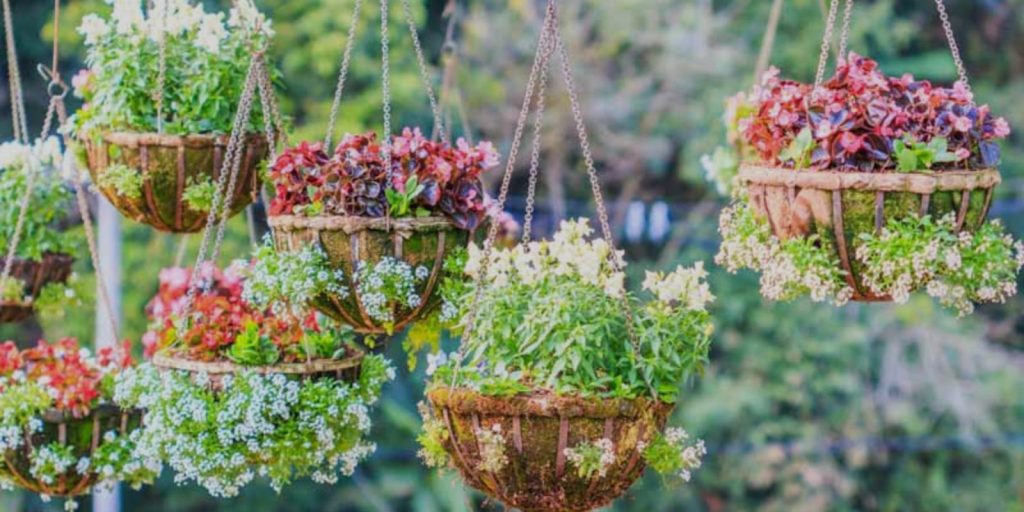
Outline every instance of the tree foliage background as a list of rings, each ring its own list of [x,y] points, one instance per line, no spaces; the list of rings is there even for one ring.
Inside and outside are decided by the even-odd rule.
[[[839,310],[807,303],[767,304],[760,299],[754,275],[731,276],[715,270],[717,330],[712,366],[702,381],[689,383],[675,420],[709,442],[710,456],[692,484],[677,486],[648,475],[614,510],[676,511],[681,510],[925,510],[1024,511],[1024,311],[1021,300],[983,309],[971,319],[957,320],[922,299],[905,306],[855,305]],[[666,239],[626,238],[634,271],[697,259],[709,262],[716,248],[715,215],[722,200],[704,180],[698,158],[725,138],[720,119],[725,96],[749,87],[770,4],[762,0],[562,0],[562,20],[616,227],[621,230],[657,201],[667,205],[672,224]],[[463,489],[452,475],[427,471],[416,461],[414,438],[420,424],[415,412],[424,377],[421,369],[401,377],[387,389],[374,429],[380,450],[354,477],[327,488],[300,481],[277,496],[267,486],[253,486],[239,499],[217,502],[195,487],[176,487],[168,474],[154,487],[124,494],[125,511],[443,511],[487,507],[480,496]],[[455,89],[448,90],[446,107],[458,133],[491,139],[507,150],[524,90],[544,5],[538,0],[457,0]],[[1018,128],[1004,148],[1004,182],[996,211],[1019,236],[1024,233],[1021,199],[1024,183],[1024,0],[947,0],[977,96]],[[278,36],[272,52],[284,75],[283,103],[294,127],[292,141],[322,136],[353,0],[258,0],[271,13]],[[859,1],[852,27],[851,48],[878,59],[889,74],[908,72],[947,84],[956,77],[932,1],[909,0]],[[540,229],[549,229],[560,217],[592,213],[563,88],[553,87],[544,135]],[[136,341],[146,326],[141,308],[155,291],[157,270],[172,263],[180,241],[126,223],[123,256],[125,331]],[[377,3],[367,1],[339,129],[347,131],[380,129],[380,71]],[[771,61],[787,75],[807,81],[813,75],[822,27],[822,0],[786,0]],[[38,126],[45,103],[45,86],[32,70],[48,58],[53,3],[40,0],[14,0],[16,31],[32,122]],[[398,6],[393,9],[392,72],[398,125],[429,126],[430,117]],[[40,335],[92,337],[92,296],[86,295],[85,306],[36,324],[0,329],[0,335],[27,343]],[[449,19],[448,0],[414,1],[416,15],[437,81],[448,59],[442,49]],[[65,72],[81,67],[80,38],[72,29],[87,11],[106,8],[101,0],[64,1],[60,40]],[[245,256],[249,242],[244,217],[234,220],[223,260]],[[0,494],[0,510],[53,510],[29,495]],[[81,262],[82,289],[93,286],[87,263]],[[521,171],[514,192],[522,194],[526,174]],[[405,361],[394,342],[391,356]],[[6,87],[0,101],[8,108]]]

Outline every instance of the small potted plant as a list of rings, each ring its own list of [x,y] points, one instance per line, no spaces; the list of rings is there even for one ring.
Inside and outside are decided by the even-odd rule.
[[[375,445],[363,439],[371,425],[369,413],[385,382],[394,376],[393,370],[381,356],[365,356],[349,344],[349,336],[292,303],[264,304],[293,292],[310,293],[326,283],[304,273],[299,260],[320,254],[295,259],[258,260],[254,265],[236,264],[222,272],[207,264],[196,277],[202,291],[194,298],[193,314],[182,320],[192,273],[182,268],[161,271],[159,292],[148,307],[152,327],[143,340],[154,361],[126,374],[118,382],[118,403],[147,410],[147,419],[139,445],[162,458],[177,474],[177,482],[195,481],[217,497],[233,497],[257,475],[268,477],[276,491],[296,478],[309,476],[319,483],[335,483],[339,474],[350,475],[358,463],[375,451]]]
[[[117,0],[108,17],[88,14],[79,27],[87,49],[86,68],[73,79],[74,92],[85,104],[71,119],[71,129],[79,143],[92,178],[102,194],[127,217],[165,232],[190,233],[202,230],[213,202],[235,116],[253,49],[268,44],[272,35],[269,22],[246,0],[237,3],[225,24],[222,13],[206,13],[202,3],[158,2],[153,10],[144,14],[141,0]],[[262,114],[257,110],[244,128],[246,135],[238,150],[243,152],[235,190],[224,191],[232,214],[240,212],[258,195],[260,179],[259,165],[269,149],[263,133]],[[165,70],[160,73],[162,44]]]
[[[7,264],[6,257],[10,252],[26,190],[29,167],[37,174],[20,234],[13,254],[8,277],[0,276],[0,322],[17,322],[30,317],[37,308],[48,303],[59,304],[71,291],[66,285],[72,270],[73,259],[70,255],[77,244],[77,237],[62,230],[60,224],[71,204],[71,192],[61,179],[59,171],[62,159],[60,144],[57,138],[51,137],[29,146],[16,142],[8,142],[0,145],[0,238],[0,273]]]
[[[724,241],[717,261],[733,271],[746,266],[762,272],[762,293],[775,300],[805,295],[842,304],[849,300],[905,302],[912,291],[921,289],[965,315],[973,309],[973,303],[1002,301],[1016,293],[1016,275],[1023,261],[1024,247],[1009,238],[998,223],[985,223],[999,177],[999,140],[1010,134],[1007,122],[976,103],[962,81],[947,89],[909,76],[886,77],[873,60],[851,53],[839,65],[835,75],[819,88],[779,78],[777,69],[770,70],[749,97],[748,115],[738,121],[743,142],[757,157],[742,164],[739,175],[742,191],[736,204],[724,211],[720,222]]]
[[[7,488],[18,488],[41,494],[46,501],[51,497],[65,497],[67,510],[78,508],[73,498],[88,493],[96,486],[124,481],[136,487],[154,481],[161,471],[161,463],[138,448],[137,439],[141,413],[134,409],[122,409],[113,404],[114,379],[132,366],[130,347],[103,348],[94,355],[69,337],[51,344],[41,340],[34,348],[21,350],[11,341],[0,344],[0,453],[0,483]]]
[[[269,221],[278,251],[291,252],[314,246],[326,254],[326,272],[339,272],[346,293],[323,293],[313,298],[312,305],[335,320],[344,322],[363,334],[393,334],[440,304],[434,292],[445,275],[445,256],[457,248],[465,248],[473,232],[483,223],[488,213],[480,176],[498,164],[498,156],[490,142],[482,142],[473,147],[461,139],[455,146],[426,139],[420,131],[407,128],[384,146],[373,133],[346,136],[331,154],[320,143],[303,143],[282,153],[269,172],[276,194],[270,209]]]
[[[634,317],[632,328],[623,305],[624,273],[613,269],[609,245],[603,240],[587,240],[591,231],[586,220],[565,222],[551,240],[508,249],[495,249],[485,277],[471,337],[462,339],[466,357],[430,356],[428,371],[432,376],[427,393],[429,404],[421,407],[424,419],[421,456],[429,466],[453,465],[470,485],[512,507],[528,510],[589,510],[607,505],[626,491],[649,465],[660,472],[678,474],[687,480],[705,452],[702,442],[690,442],[684,431],[665,427],[679,398],[681,381],[700,374],[707,360],[712,328],[706,304],[713,300],[701,265],[668,273],[648,273],[643,287],[652,297],[646,301],[630,293],[626,299]],[[444,320],[454,323],[455,332],[466,327],[467,309],[476,295],[476,284],[452,280],[445,290]],[[464,266],[465,275],[479,279],[483,255],[473,245]]]

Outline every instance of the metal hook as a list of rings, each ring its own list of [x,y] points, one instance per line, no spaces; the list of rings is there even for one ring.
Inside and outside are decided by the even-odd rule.
[[[42,78],[47,82],[47,93],[52,98],[65,98],[69,91],[69,87],[47,66],[43,64],[37,64],[37,71]]]

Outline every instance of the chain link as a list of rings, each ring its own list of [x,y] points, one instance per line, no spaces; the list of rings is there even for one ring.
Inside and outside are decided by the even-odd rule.
[[[268,68],[265,60],[261,59],[258,74],[258,85],[260,97],[261,110],[263,114],[265,136],[267,140],[269,153],[268,162],[274,163],[277,158],[277,149],[279,140],[284,134],[283,121],[270,78]]]
[[[166,41],[167,35],[168,0],[154,0],[151,6],[159,12],[155,13],[160,17],[160,30],[158,38],[158,73],[156,90],[154,90],[157,114],[157,127],[158,133],[164,133],[164,122],[163,113],[165,97],[166,75],[167,45]]]
[[[543,50],[548,41],[554,20],[554,0],[549,0],[533,65],[527,82],[525,98],[519,114],[497,200],[497,210],[503,211],[506,202],[522,139],[528,120],[529,114],[542,64]],[[477,310],[483,295],[483,289],[487,280],[493,249],[498,233],[498,223],[492,222],[489,226],[488,235],[484,244],[480,270],[474,284],[475,290],[472,301],[466,316],[463,340],[454,356],[455,363],[451,386],[455,385],[459,368],[464,358],[466,348],[473,336]]]
[[[850,28],[852,18],[852,14],[855,0],[845,0],[845,6],[838,55],[838,59],[843,62],[846,58],[848,49]]]
[[[523,226],[522,243],[526,246],[531,240],[533,219],[535,208],[536,189],[540,164],[540,152],[542,144],[542,136],[544,116],[546,104],[546,91],[550,73],[550,62],[555,48],[551,41],[551,33],[541,39],[540,46],[542,53],[542,63],[539,78],[534,124],[526,203]]]
[[[824,34],[821,45],[819,59],[815,79],[815,88],[820,87],[823,83],[828,60],[831,43],[838,12],[838,4],[839,0],[830,0],[829,10]]]
[[[429,101],[434,119],[434,129],[441,139],[442,143],[448,145],[450,142],[443,121],[439,104],[437,100],[424,54],[410,4],[410,0],[402,0],[402,6],[406,23],[408,27],[412,41],[422,81],[424,85]]]
[[[219,174],[206,224],[198,251],[188,291],[183,304],[181,319],[185,322],[190,314],[200,283],[196,276],[207,259],[207,252],[211,253],[209,260],[214,261],[218,255],[228,217],[230,213],[230,198],[224,196],[234,189],[241,161],[241,157],[244,152],[243,137],[250,115],[263,55],[255,54],[252,59],[242,91],[225,155]],[[216,234],[212,252],[209,246],[216,225]],[[220,213],[220,221],[218,226],[218,213]]]
[[[392,133],[391,118],[390,58],[389,42],[389,0],[380,0],[381,17],[382,89],[383,131],[381,145],[383,162],[385,166],[386,184],[389,189],[392,185],[393,175],[391,153],[391,137]]]
[[[341,64],[338,75],[336,88],[328,123],[327,132],[325,138],[325,148],[330,151],[338,116],[349,69],[354,46],[357,36],[357,32],[362,6],[362,0],[355,0],[346,43]]]
[[[946,38],[950,48],[952,57],[957,69],[959,80],[969,93],[971,90],[969,80],[965,65],[962,59],[959,48],[952,27],[950,19],[943,0],[935,0],[935,2]]]
[[[609,248],[609,259],[614,271],[623,272],[624,264],[618,253],[610,225],[609,218],[596,168],[582,111],[581,104],[575,82],[570,65],[570,61],[567,49],[560,36],[556,19],[556,23],[553,36],[561,61],[566,88],[570,99],[571,108],[577,131],[583,156],[604,238]],[[639,338],[636,331],[634,317],[627,293],[623,290],[620,298],[623,307],[628,335],[635,350],[639,351]]]
[[[12,121],[15,139],[23,144],[30,144],[25,111],[23,93],[21,85],[21,79],[20,68],[17,55],[16,43],[13,32],[12,13],[9,0],[2,0],[2,4],[5,30],[11,100]]]

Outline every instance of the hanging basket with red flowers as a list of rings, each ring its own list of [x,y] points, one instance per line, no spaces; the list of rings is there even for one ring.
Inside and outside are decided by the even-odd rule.
[[[277,192],[269,218],[278,252],[293,253],[312,246],[326,253],[325,267],[310,272],[327,271],[343,277],[346,293],[324,293],[313,298],[312,305],[334,319],[346,323],[362,334],[392,334],[432,310],[440,303],[434,292],[445,277],[450,277],[444,262],[453,251],[464,248],[487,214],[480,175],[497,165],[497,154],[488,142],[471,147],[461,139],[456,147],[426,139],[419,130],[406,129],[385,146],[377,143],[375,135],[346,136],[330,156],[317,144],[303,144],[285,151],[269,171]]]
[[[34,348],[21,350],[10,340],[0,346],[0,453],[0,480],[5,486],[23,489],[50,497],[68,498],[68,508],[75,509],[74,498],[90,492],[94,487],[124,481],[134,486],[151,483],[161,471],[161,462],[140,449],[136,441],[142,414],[140,410],[120,408],[114,404],[116,378],[132,366],[130,347],[103,348],[94,356],[70,337],[51,344],[41,340]]]
[[[177,474],[178,482],[194,481],[216,497],[234,497],[258,475],[265,475],[278,492],[296,478],[309,477],[320,483],[335,483],[340,475],[350,475],[359,463],[374,452],[376,446],[365,439],[372,424],[368,416],[384,385],[395,373],[382,356],[366,355],[354,345],[352,331],[332,327],[330,322],[286,304],[267,307],[258,304],[262,291],[248,289],[254,270],[248,264],[238,263],[222,271],[207,263],[194,273],[178,267],[161,271],[159,292],[147,308],[152,323],[142,342],[153,360],[128,373],[121,381],[121,405],[147,409],[147,421],[139,436],[139,445],[163,459]],[[190,285],[200,291],[190,299]]]
[[[1007,236],[998,223],[986,223],[996,185],[1000,184],[998,141],[1010,133],[1006,120],[992,114],[987,105],[976,105],[960,61],[961,78],[949,89],[907,76],[886,77],[874,61],[843,49],[835,75],[825,81],[823,60],[815,86],[779,78],[778,70],[770,69],[748,97],[738,124],[744,154],[754,158],[741,164],[738,177],[741,199],[723,212],[721,226],[724,242],[717,261],[731,270],[748,267],[762,272],[762,292],[771,299],[789,299],[806,294],[818,301],[906,301],[912,291],[922,290],[963,314],[971,312],[974,303],[1002,301],[1016,293],[1016,275],[1024,261],[1024,247]],[[825,57],[834,15],[826,31]]]

